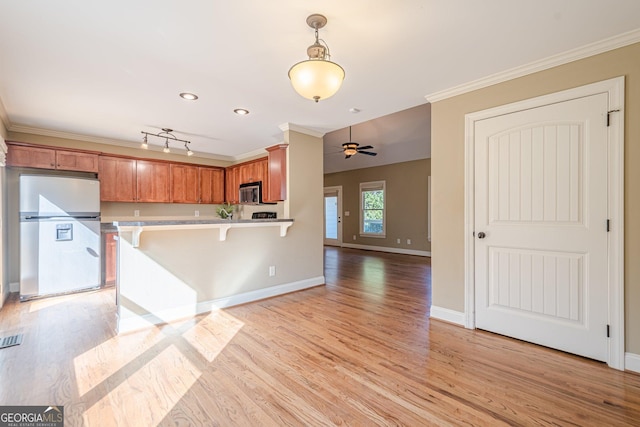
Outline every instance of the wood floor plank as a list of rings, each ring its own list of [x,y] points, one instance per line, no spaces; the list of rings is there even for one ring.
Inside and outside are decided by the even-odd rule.
[[[23,344],[0,350],[0,404],[35,405],[64,404],[67,426],[227,426],[378,425],[382,426],[453,425],[493,426],[508,425],[556,425],[561,426],[640,425],[640,375],[612,370],[602,363],[481,331],[474,331],[430,319],[431,280],[429,258],[326,247],[325,252],[326,285],[203,315],[195,318],[120,336],[114,335],[115,310],[113,289],[21,303],[13,294],[0,312],[0,336],[24,333]]]

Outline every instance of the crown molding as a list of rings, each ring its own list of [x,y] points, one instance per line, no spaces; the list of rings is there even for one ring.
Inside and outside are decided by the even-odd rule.
[[[293,131],[304,134],[314,137],[319,138],[323,138],[325,133],[320,132],[310,129],[291,123],[287,123],[280,124],[279,128],[284,132],[289,131]]]
[[[239,155],[233,157],[234,162],[235,161],[240,161],[254,157],[264,156],[268,152],[263,148],[258,148],[260,149],[253,150],[249,152],[243,153]]]
[[[447,89],[429,94],[425,96],[428,102],[432,103],[456,96],[503,82],[565,64],[602,53],[636,43],[640,41],[640,29],[636,29],[628,32],[574,49],[540,60],[536,61],[479,79]]]
[[[11,123],[7,114],[6,109],[1,98],[0,99],[0,120],[3,124],[5,128],[8,132],[11,126]]]

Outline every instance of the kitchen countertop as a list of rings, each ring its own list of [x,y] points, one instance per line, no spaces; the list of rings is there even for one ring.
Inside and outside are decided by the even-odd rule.
[[[115,220],[110,224],[103,224],[103,232],[111,231],[126,232],[132,232],[132,247],[137,248],[140,243],[140,235],[145,231],[197,229],[204,229],[217,228],[219,231],[219,241],[226,241],[228,231],[233,228],[279,227],[280,231],[280,237],[285,237],[288,229],[293,223],[294,219],[239,219],[227,220],[213,217],[201,218],[186,217],[178,218],[162,218],[158,217],[152,218],[148,217],[146,218],[134,217],[133,220],[131,218]]]
[[[280,223],[293,222],[293,219],[232,219],[232,220],[216,218],[201,218],[179,219],[141,219],[139,218],[135,220],[121,220],[113,221],[112,224],[117,227],[136,227],[159,226],[189,225],[208,224],[215,225],[216,224],[224,225],[233,224],[247,224],[270,223]]]

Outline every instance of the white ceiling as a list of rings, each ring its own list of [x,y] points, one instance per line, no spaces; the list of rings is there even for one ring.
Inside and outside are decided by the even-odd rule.
[[[349,0],[262,0],[213,1],[209,0],[115,0],[95,3],[84,0],[0,0],[0,99],[4,107],[3,119],[10,130],[36,132],[40,129],[139,145],[142,131],[159,132],[162,127],[171,127],[178,138],[190,140],[194,152],[233,160],[282,140],[281,124],[291,123],[323,134],[426,103],[425,96],[640,28],[640,0]],[[319,33],[330,46],[333,59],[347,71],[343,86],[336,96],[316,104],[295,94],[286,75],[290,66],[305,58],[306,47],[313,42],[313,32],[304,21],[310,13],[321,13],[328,17],[328,24]],[[193,103],[178,97],[179,92],[194,92],[201,98]],[[234,107],[250,109],[248,117],[233,114]],[[350,113],[349,108],[358,108],[360,113]]]

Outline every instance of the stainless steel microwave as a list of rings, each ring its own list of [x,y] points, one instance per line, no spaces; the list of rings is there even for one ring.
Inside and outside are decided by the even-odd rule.
[[[257,181],[259,182],[255,182],[240,184],[239,193],[239,202],[242,204],[262,204],[262,181]]]

